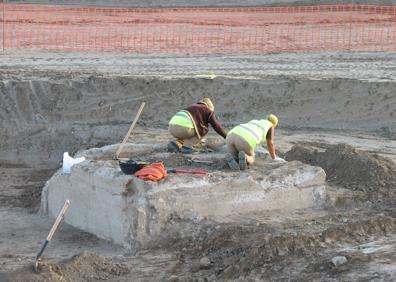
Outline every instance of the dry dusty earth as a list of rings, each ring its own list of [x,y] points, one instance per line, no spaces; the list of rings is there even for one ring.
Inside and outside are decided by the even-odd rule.
[[[394,186],[396,182],[395,163],[381,156],[396,157],[396,141],[355,133],[355,136],[319,131],[282,131],[278,134],[280,152],[286,152],[285,157],[289,160],[296,159],[324,167],[328,175],[330,197],[328,206],[322,210],[302,210],[286,214],[275,212],[264,214],[254,214],[242,219],[246,224],[233,224],[219,225],[202,222],[188,238],[164,241],[150,248],[133,253],[66,225],[62,226],[47,250],[41,274],[34,274],[31,268],[34,257],[51,225],[51,220],[31,212],[37,208],[39,198],[30,196],[37,194],[50,174],[49,169],[2,166],[0,172],[8,178],[2,177],[0,223],[1,229],[0,256],[1,281],[92,281],[109,279],[113,281],[156,281],[160,280],[181,281],[205,281],[238,279],[242,281],[251,280],[314,280],[318,281],[361,280],[392,281],[396,273],[395,257],[396,231]],[[141,140],[151,140],[152,134],[148,129],[140,128],[135,136]],[[335,268],[330,259],[339,255],[347,257],[347,264]],[[156,137],[157,142],[165,142],[168,136],[165,130]],[[332,141],[324,142],[326,138],[355,145],[331,145]],[[300,141],[303,136],[310,136],[309,140]],[[358,145],[367,140],[368,146]],[[377,172],[373,176],[370,171]]]
[[[254,63],[254,58],[226,58],[230,64],[230,75],[217,81],[199,81],[183,77],[199,72],[202,65],[209,70],[221,62],[220,58],[198,59],[198,67],[189,59],[154,58],[134,58],[140,67],[132,68],[132,62],[118,57],[118,64],[109,65],[109,73],[98,63],[107,59],[96,57],[97,71],[84,62],[82,55],[57,55],[56,68],[48,55],[37,56],[36,66],[34,56],[3,55],[0,74],[2,79],[0,114],[2,122],[0,176],[0,281],[229,281],[394,281],[396,277],[396,188],[395,94],[395,57],[388,54],[301,55],[301,66],[296,55],[270,55],[266,64]],[[58,168],[61,152],[117,142],[125,132],[142,97],[150,100],[156,108],[148,107],[134,136],[139,142],[164,143],[169,139],[164,120],[180,105],[194,101],[203,94],[214,94],[218,103],[219,115],[228,127],[242,119],[246,120],[258,114],[264,105],[265,111],[279,112],[284,125],[277,132],[276,142],[279,154],[290,160],[298,160],[323,167],[327,174],[329,197],[324,209],[294,211],[289,213],[273,212],[235,219],[239,223],[215,224],[211,222],[201,222],[192,226],[190,235],[180,240],[176,232],[173,238],[153,244],[150,248],[130,251],[63,224],[46,250],[43,268],[40,274],[32,273],[32,263],[52,224],[52,220],[37,213],[41,189],[54,170]],[[230,107],[239,93],[262,93],[249,113],[249,99],[241,99],[241,110]],[[345,263],[336,266],[331,260],[339,255],[345,258]],[[155,112],[168,99],[174,99],[175,104]],[[340,107],[345,109],[333,123],[328,122]],[[137,80],[138,73],[158,76],[150,79]],[[144,89],[163,91],[151,98]],[[278,100],[267,106],[263,103],[275,95]],[[316,72],[312,68],[318,58],[323,58]],[[177,82],[173,84],[158,78],[168,76]],[[333,100],[325,95],[343,92]],[[311,85],[315,77],[325,85]],[[281,73],[266,75],[265,68]],[[310,110],[310,120],[300,112]],[[226,74],[227,63],[223,62],[222,74]],[[73,60],[81,63],[73,71]],[[129,73],[116,72],[129,67]],[[281,76],[286,80],[274,85]],[[183,75],[183,61],[188,70]],[[184,224],[175,220],[173,226]],[[68,114],[67,109],[79,108]],[[110,107],[120,107],[120,113]],[[367,80],[361,81],[358,72]],[[148,127],[150,120],[156,127]],[[360,118],[364,118],[364,124],[359,124]],[[376,103],[381,96],[380,105]]]

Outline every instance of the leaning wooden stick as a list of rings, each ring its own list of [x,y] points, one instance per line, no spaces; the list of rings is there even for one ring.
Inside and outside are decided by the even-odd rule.
[[[123,147],[129,138],[135,125],[137,122],[141,113],[142,112],[145,105],[145,102],[143,102],[140,107],[136,115],[134,120],[127,133],[122,142],[119,146],[117,150],[115,155],[115,159],[118,159]]]
[[[37,272],[39,271],[39,263],[42,255],[45,249],[52,238],[59,225],[63,218],[70,204],[70,200],[66,200],[61,210],[52,227],[41,249],[37,255],[35,260],[34,267],[34,271]]]

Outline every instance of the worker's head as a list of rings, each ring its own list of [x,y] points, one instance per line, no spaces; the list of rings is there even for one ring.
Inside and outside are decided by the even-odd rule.
[[[267,116],[267,120],[271,122],[274,126],[275,128],[278,124],[278,119],[275,115],[271,114]]]
[[[203,103],[204,104],[213,111],[214,111],[214,106],[210,98],[205,97],[204,99],[203,97],[203,99],[199,101],[199,103]]]

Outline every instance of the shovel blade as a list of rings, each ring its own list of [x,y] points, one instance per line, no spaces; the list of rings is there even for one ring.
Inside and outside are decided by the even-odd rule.
[[[36,259],[34,263],[33,268],[35,273],[38,273],[40,269],[39,268],[40,259]]]

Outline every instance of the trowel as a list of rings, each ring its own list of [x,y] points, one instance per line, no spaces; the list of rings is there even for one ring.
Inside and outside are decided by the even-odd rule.
[[[62,220],[70,204],[70,200],[66,200],[64,204],[49,233],[41,249],[37,255],[35,261],[33,268],[36,273],[39,272],[39,264],[41,260],[41,257],[45,249],[52,238],[54,234]]]

